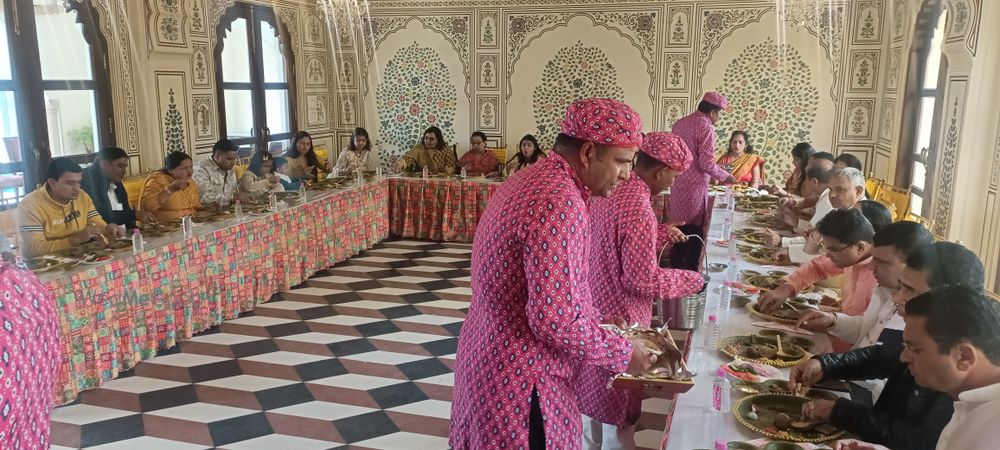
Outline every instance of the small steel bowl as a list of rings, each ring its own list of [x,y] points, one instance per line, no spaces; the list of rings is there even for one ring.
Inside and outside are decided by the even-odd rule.
[[[728,265],[727,264],[719,263],[711,263],[707,265],[707,270],[710,272],[716,273],[721,272],[727,269]]]

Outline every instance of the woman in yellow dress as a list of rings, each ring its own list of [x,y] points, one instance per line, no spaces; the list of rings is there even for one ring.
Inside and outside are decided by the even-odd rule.
[[[193,170],[193,163],[191,157],[183,152],[176,151],[167,155],[164,161],[164,166],[161,170],[150,175],[145,181],[140,194],[139,211],[145,210],[152,212],[159,223],[171,222],[192,214],[200,208],[199,191],[197,184],[192,178]]]
[[[329,173],[333,167],[328,160],[320,160],[316,153],[311,136],[308,132],[301,130],[293,134],[292,145],[283,156],[288,160],[289,165],[288,170],[288,174],[292,179],[303,180],[316,180],[320,176],[320,172]]]
[[[764,159],[755,154],[748,133],[744,131],[734,131],[729,141],[729,151],[717,160],[717,164],[729,171],[737,183],[741,183],[757,189],[764,179]]]

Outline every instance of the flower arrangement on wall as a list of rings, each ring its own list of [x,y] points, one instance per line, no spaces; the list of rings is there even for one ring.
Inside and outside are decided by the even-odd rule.
[[[581,98],[590,97],[603,97],[624,100],[624,91],[619,84],[617,72],[601,49],[594,47],[585,47],[581,41],[571,46],[564,47],[556,52],[543,68],[541,83],[533,89],[532,102],[537,128],[536,136],[543,147],[551,148],[556,136],[568,105]]]
[[[810,68],[793,47],[787,44],[779,45],[769,38],[763,42],[747,46],[738,57],[730,62],[725,72],[722,85],[716,89],[728,97],[730,105],[716,125],[717,147],[720,154],[727,150],[729,136],[732,131],[741,130],[749,132],[755,149],[774,168],[789,166],[791,159],[789,153],[792,147],[799,142],[810,141],[812,129],[815,123],[819,97],[818,90],[811,82],[812,77]]]
[[[422,133],[427,127],[434,126],[441,128],[447,142],[454,142],[454,123],[456,111],[457,93],[448,68],[434,49],[415,43],[399,49],[386,65],[383,78],[377,87],[375,95],[379,120],[380,142],[386,144],[379,156],[381,164],[388,165],[420,140]]]

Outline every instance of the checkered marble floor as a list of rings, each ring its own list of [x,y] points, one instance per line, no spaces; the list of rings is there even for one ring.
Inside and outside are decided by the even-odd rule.
[[[457,337],[471,298],[469,270],[471,245],[400,240],[387,242],[337,266],[318,273],[306,283],[241,316],[143,362],[98,390],[84,391],[76,403],[55,409],[52,418],[52,448],[175,450],[215,448],[237,450],[264,449],[446,449]],[[659,448],[668,402],[653,399],[645,401],[637,439],[644,448]]]

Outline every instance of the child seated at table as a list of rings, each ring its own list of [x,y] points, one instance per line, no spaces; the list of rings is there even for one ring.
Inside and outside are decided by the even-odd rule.
[[[301,184],[302,180],[294,180],[287,174],[289,169],[289,161],[283,157],[275,157],[273,160],[273,166],[274,174],[285,191],[297,191]]]

